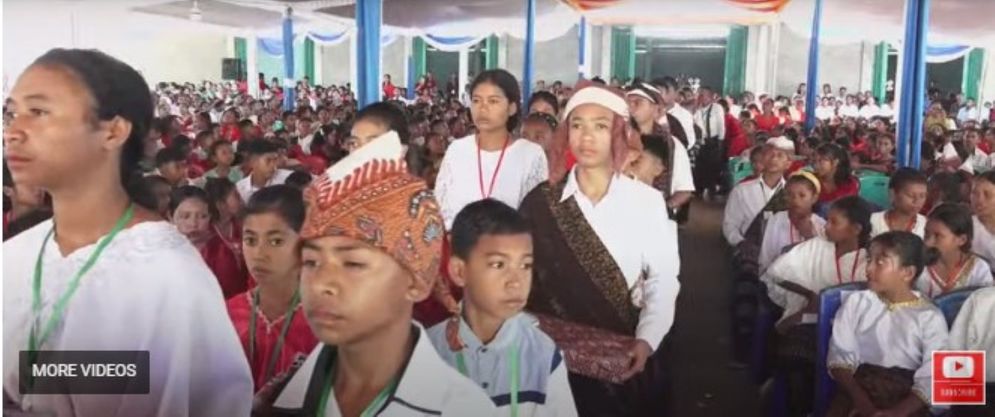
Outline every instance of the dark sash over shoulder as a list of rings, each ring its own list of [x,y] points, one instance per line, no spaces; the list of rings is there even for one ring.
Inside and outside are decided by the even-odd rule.
[[[638,322],[639,310],[632,304],[627,282],[619,267],[586,219],[573,196],[560,203],[565,182],[557,184],[543,183],[527,195],[521,206],[521,211],[531,224],[533,233],[535,259],[532,289],[528,304],[530,310],[578,323],[611,331],[622,335],[633,336]]]
[[[784,187],[781,187],[753,220],[744,235],[744,239],[734,250],[734,259],[739,271],[745,273],[755,276],[759,276],[759,256],[764,237],[767,221],[772,214],[787,210],[787,202]]]

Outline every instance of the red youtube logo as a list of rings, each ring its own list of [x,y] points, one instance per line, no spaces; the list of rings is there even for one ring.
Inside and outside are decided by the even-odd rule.
[[[935,351],[933,355],[933,375],[932,396],[934,405],[984,405],[986,401],[985,394],[985,351]]]

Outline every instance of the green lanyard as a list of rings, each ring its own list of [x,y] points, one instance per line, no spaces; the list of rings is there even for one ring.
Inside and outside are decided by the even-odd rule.
[[[398,384],[397,379],[394,379],[380,391],[370,404],[366,407],[360,415],[362,417],[372,417],[376,415],[389,399],[391,395],[395,390]],[[333,388],[334,383],[335,371],[334,366],[325,382],[316,417],[324,417],[326,412],[327,404]]]
[[[274,370],[279,357],[291,324],[293,318],[299,304],[300,294],[298,289],[294,294],[287,312],[284,316],[282,328],[275,347],[268,362],[262,379],[263,383],[267,382],[269,377]],[[251,307],[251,311],[249,327],[249,359],[255,361],[256,323],[259,306],[259,289],[257,288],[253,293]]]
[[[92,254],[71,280],[66,290],[53,305],[51,315],[43,327],[39,328],[39,322],[41,315],[41,284],[43,272],[43,257],[47,244],[54,233],[54,227],[48,234],[43,242],[35,264],[32,291],[32,309],[34,318],[30,332],[28,351],[34,352],[44,345],[56,325],[61,321],[68,303],[79,287],[81,278],[92,268],[104,250],[110,243],[125,227],[134,217],[134,205],[130,205],[114,226],[108,235],[100,240]]]
[[[518,413],[519,375],[519,356],[518,347],[513,344],[507,355],[507,359],[509,364],[509,372],[511,376],[510,385],[510,397],[511,417],[517,417]],[[463,375],[469,378],[469,375],[464,356],[461,350],[456,353],[456,362],[458,371]]]

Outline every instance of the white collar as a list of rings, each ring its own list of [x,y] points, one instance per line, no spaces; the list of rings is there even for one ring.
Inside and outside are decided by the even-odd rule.
[[[577,194],[582,194],[579,188],[579,185],[576,179],[577,166],[575,166],[569,173],[567,177],[567,183],[565,184],[563,192],[559,201],[561,203],[573,196]],[[616,182],[621,176],[615,173],[609,185],[605,195],[607,197],[611,192]]]

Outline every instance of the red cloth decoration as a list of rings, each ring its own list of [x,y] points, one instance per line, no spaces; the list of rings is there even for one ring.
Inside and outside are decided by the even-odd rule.
[[[790,0],[725,0],[733,4],[753,11],[769,13],[775,13],[779,12],[788,4]]]

